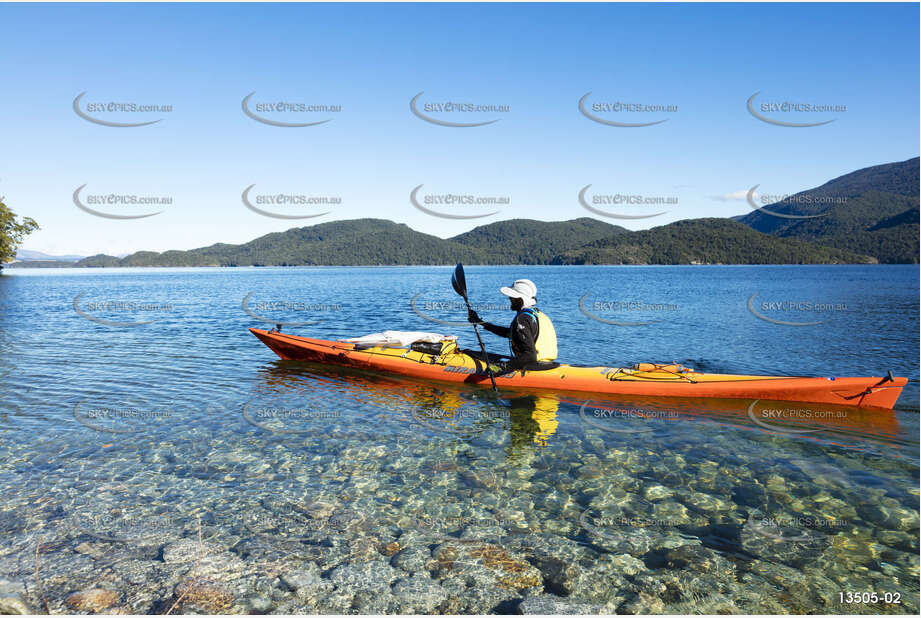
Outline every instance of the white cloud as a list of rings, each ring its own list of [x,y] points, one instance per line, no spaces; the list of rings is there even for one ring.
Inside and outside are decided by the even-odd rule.
[[[746,201],[748,196],[749,190],[745,190],[741,190],[722,195],[709,196],[713,200],[726,202],[733,201]],[[756,191],[752,195],[753,199],[757,198],[759,195]]]

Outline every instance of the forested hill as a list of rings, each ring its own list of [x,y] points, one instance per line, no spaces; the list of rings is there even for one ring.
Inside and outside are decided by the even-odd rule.
[[[499,264],[544,264],[552,262],[558,255],[593,241],[623,233],[630,233],[625,228],[589,218],[580,218],[574,220],[559,222],[547,222],[524,219],[515,219],[484,225],[449,239],[455,242],[482,250],[484,263]]]
[[[107,256],[93,256],[77,262],[75,266],[254,266],[355,265],[404,265],[449,264],[456,261],[479,262],[481,251],[451,241],[414,231],[406,225],[380,219],[358,219],[325,223],[268,234],[241,245],[219,244],[187,251],[140,252],[118,259]]]
[[[75,267],[120,266],[416,265],[465,263],[472,264],[678,264],[701,263],[873,263],[872,258],[847,251],[818,246],[799,240],[778,238],[758,232],[740,223],[725,219],[706,219],[683,221],[640,232],[631,232],[619,227],[586,218],[563,222],[515,220],[485,225],[450,239],[442,239],[414,231],[405,225],[377,219],[363,219],[328,223],[270,234],[241,245],[219,244],[189,251],[139,252],[120,259],[103,255],[88,257],[76,263]]]
[[[798,193],[780,202],[764,205],[756,201],[764,210],[788,216],[782,217],[755,211],[735,219],[758,231],[783,238],[796,238],[822,245],[872,256],[884,263],[917,263],[919,258],[919,157],[904,161],[868,167],[834,179],[818,187]]]
[[[139,252],[120,259],[104,255],[91,256],[76,263],[76,267],[117,266],[239,266],[262,265],[400,265],[469,263],[490,264],[546,264],[562,253],[609,235],[628,232],[624,228],[588,218],[581,218],[572,221],[553,222],[519,219],[487,224],[453,238],[444,239],[414,231],[406,225],[379,219],[362,219],[332,222],[270,234],[241,245],[219,244],[187,251]]]
[[[586,246],[563,254],[553,260],[555,264],[800,264],[875,263],[876,259],[843,250],[816,245],[802,240],[779,238],[758,232],[738,222],[726,219],[712,218],[681,221],[648,230],[618,235],[591,243]]]

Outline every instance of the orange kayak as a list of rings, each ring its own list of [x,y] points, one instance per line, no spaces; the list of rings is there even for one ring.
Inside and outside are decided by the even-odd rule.
[[[591,367],[564,365],[541,371],[515,371],[495,376],[498,386],[519,390],[540,390],[607,395],[763,400],[829,404],[862,408],[892,409],[907,381],[904,377],[803,377],[742,375],[701,373],[681,366],[641,363],[629,368]],[[490,381],[485,365],[477,353],[459,349],[453,341],[443,341],[437,350],[387,347],[382,346],[364,347],[352,343],[308,338],[250,327],[251,332],[284,360],[306,361],[399,375],[434,381],[471,384],[489,387]]]

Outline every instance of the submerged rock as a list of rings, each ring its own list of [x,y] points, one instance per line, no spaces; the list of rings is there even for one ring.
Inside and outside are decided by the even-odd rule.
[[[647,571],[645,564],[640,560],[628,554],[609,556],[609,562],[616,571],[624,575],[631,576]]]
[[[639,560],[627,554],[616,556],[609,554],[603,554],[592,560],[587,560],[579,564],[577,568],[566,570],[570,576],[563,584],[563,590],[571,597],[612,610],[624,602],[633,592],[634,588],[627,577],[646,571],[645,565]]]
[[[593,520],[584,516],[579,521],[591,536],[594,543],[613,554],[630,554],[634,556],[641,556],[648,552],[651,548],[661,546],[667,537],[658,529],[642,527],[634,527],[631,520],[617,520],[611,524],[602,518]],[[640,524],[646,523],[644,520],[640,520]]]
[[[133,559],[127,560],[120,560],[111,565],[114,572],[127,582],[133,585],[140,585],[151,581],[155,581],[160,574],[159,572],[158,563],[147,560]]]
[[[100,543],[89,543],[85,542],[76,546],[73,550],[77,553],[84,554],[94,558],[99,558],[103,556],[107,553],[108,549],[106,546]]]
[[[347,613],[363,615],[387,615],[401,613],[401,609],[398,602],[389,589],[379,591],[365,590],[361,590],[351,593],[352,600],[349,603]],[[347,590],[336,590],[343,594],[348,594]],[[321,613],[331,613],[325,607]],[[341,610],[334,613],[346,613]]]
[[[33,613],[25,601],[25,586],[21,583],[4,580],[0,579],[0,614],[11,615],[25,615]]]
[[[514,589],[522,589],[542,585],[542,579],[540,571],[526,561],[522,557],[513,555],[498,546],[488,545],[484,545],[474,548],[464,548],[470,551],[465,553],[471,558],[482,562],[484,566],[494,572],[500,582],[504,585]]]
[[[175,598],[180,601],[180,607],[187,604],[195,606],[211,614],[221,613],[232,606],[234,602],[234,594],[224,585],[206,580],[187,580],[177,585],[175,591]]]
[[[383,556],[390,557],[399,552],[401,548],[398,542],[394,541],[386,544],[382,544],[378,546],[378,550]]]
[[[672,497],[674,493],[672,490],[662,485],[653,485],[646,488],[644,492],[644,496],[646,499],[654,502]]]
[[[280,576],[281,581],[293,591],[297,591],[303,589],[315,588],[321,586],[323,582],[319,568],[316,564],[311,562],[304,565],[299,569],[285,573]],[[331,586],[332,584],[328,582],[326,583]]]
[[[916,554],[918,553],[918,536],[899,531],[881,530],[876,530],[876,536],[880,542],[890,547]]]
[[[630,600],[619,607],[617,611],[622,614],[666,614],[665,603],[656,596],[644,591],[640,591],[637,595]]]
[[[871,503],[859,505],[856,509],[858,515],[863,519],[885,529],[902,531],[911,530],[917,530],[919,523],[918,512],[896,505],[885,506]]]
[[[275,608],[275,604],[271,599],[260,596],[255,596],[247,599],[245,606],[248,614],[262,615],[267,614]]]
[[[119,603],[119,595],[113,591],[101,588],[93,588],[69,594],[64,600],[65,604],[71,608],[92,613],[97,613],[114,606]]]
[[[660,501],[655,504],[653,515],[653,519],[661,525],[671,527],[688,524],[691,520],[687,508],[679,502],[668,502]]]
[[[164,547],[162,555],[164,562],[171,563],[196,562],[202,556],[212,555],[224,551],[222,547],[207,541],[200,544],[198,539],[187,538],[172,543]]]
[[[440,614],[465,615],[504,614],[513,614],[521,597],[518,592],[497,584],[493,578],[483,579],[477,573],[469,574],[456,573],[446,578],[439,583],[446,592],[449,598],[439,607]]]
[[[413,546],[402,550],[395,554],[391,559],[390,564],[409,573],[417,573],[428,569],[432,560],[432,554],[428,547],[424,546]]]
[[[518,612],[524,615],[593,615],[604,614],[603,607],[566,598],[546,594],[527,597],[518,604]]]
[[[443,587],[433,580],[423,575],[415,575],[415,576],[398,580],[391,586],[391,591],[398,602],[402,612],[407,613],[430,613],[448,598],[448,593]]]
[[[351,591],[382,591],[388,588],[393,581],[398,578],[399,572],[391,566],[387,560],[375,560],[358,564],[345,564],[334,569],[330,574],[330,581],[339,588]]]
[[[181,539],[165,547],[162,554],[163,562],[169,564],[183,564],[194,568],[196,576],[221,580],[237,578],[246,569],[246,563],[238,556],[227,551],[220,545],[207,541],[200,544],[198,539]]]

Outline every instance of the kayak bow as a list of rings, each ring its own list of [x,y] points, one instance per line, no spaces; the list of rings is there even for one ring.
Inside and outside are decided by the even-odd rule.
[[[756,399],[831,404],[864,408],[893,408],[908,379],[901,377],[848,377],[844,378],[707,374],[675,365],[657,365],[642,363],[631,368],[589,367],[566,365],[543,371],[517,371],[494,376],[499,385],[515,389],[591,393],[609,395],[736,399]],[[488,386],[491,379],[483,363],[473,355],[452,345],[445,345],[440,354],[403,348],[377,347],[362,348],[351,343],[308,338],[250,327],[251,332],[282,359],[313,362],[414,377],[427,380]]]

